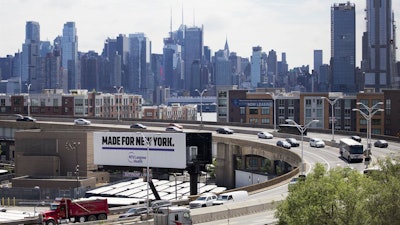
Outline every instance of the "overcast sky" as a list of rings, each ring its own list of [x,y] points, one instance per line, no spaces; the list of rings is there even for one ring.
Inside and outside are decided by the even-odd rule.
[[[282,52],[286,52],[287,60],[290,68],[303,65],[309,65],[313,70],[313,50],[318,49],[323,50],[324,63],[329,63],[330,53],[330,9],[333,3],[344,3],[348,1],[317,0],[149,0],[0,0],[0,57],[4,57],[8,54],[13,54],[20,49],[25,38],[25,25],[27,21],[36,21],[40,23],[41,39],[53,42],[55,37],[62,34],[64,22],[74,21],[77,28],[79,51],[85,52],[91,50],[101,53],[106,37],[114,38],[120,34],[126,34],[142,32],[152,41],[152,53],[162,53],[163,38],[167,37],[170,27],[172,10],[172,29],[177,30],[183,19],[185,24],[189,26],[204,26],[204,44],[210,47],[213,52],[223,48],[227,38],[231,52],[236,52],[240,56],[250,58],[253,46],[261,46],[264,52],[268,52],[272,49],[276,51],[280,61]],[[351,1],[356,4],[357,44],[356,63],[360,65],[361,53],[361,36],[366,27],[364,18],[365,0]],[[392,3],[398,25],[400,21],[400,0],[392,0]],[[400,45],[398,28],[397,46]]]

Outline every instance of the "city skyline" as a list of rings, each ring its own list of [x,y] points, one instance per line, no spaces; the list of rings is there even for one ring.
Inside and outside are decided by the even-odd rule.
[[[143,32],[152,41],[152,53],[162,53],[163,38],[167,37],[170,30],[177,30],[182,22],[188,26],[204,26],[204,45],[208,46],[215,52],[223,48],[227,38],[230,50],[242,57],[250,58],[253,46],[261,46],[263,53],[273,49],[277,52],[278,60],[281,60],[281,53],[286,52],[288,64],[290,68],[308,64],[313,69],[313,50],[323,50],[323,63],[328,65],[330,56],[330,37],[331,21],[330,14],[331,6],[335,3],[343,3],[343,1],[306,0],[296,1],[291,0],[275,1],[240,0],[236,1],[223,0],[216,2],[208,0],[199,2],[192,0],[185,1],[179,0],[158,0],[147,2],[123,0],[115,1],[108,0],[90,1],[83,1],[75,0],[71,1],[33,0],[16,1],[12,0],[0,0],[0,15],[3,22],[0,26],[0,57],[15,53],[22,49],[22,44],[25,38],[25,22],[34,20],[40,24],[40,36],[42,41],[53,41],[58,35],[62,35],[63,24],[67,22],[75,22],[78,36],[78,51],[85,52],[92,50],[101,53],[105,41],[108,37],[114,38],[120,34],[129,34]],[[365,1],[356,1],[356,65],[360,66],[361,56],[361,34],[366,30],[365,15]],[[400,0],[392,0],[393,11],[398,4]],[[399,14],[395,12],[395,20],[399,21]]]

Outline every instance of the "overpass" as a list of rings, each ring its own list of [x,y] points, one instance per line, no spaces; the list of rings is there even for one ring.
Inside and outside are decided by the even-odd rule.
[[[236,138],[230,135],[213,135],[213,146],[216,146],[216,174],[224,174],[224,176],[216,176],[216,184],[220,186],[224,186],[230,189],[235,188],[235,169],[246,171],[246,167],[245,163],[238,163],[238,161],[245,162],[247,157],[257,157],[263,159],[268,159],[270,168],[275,171],[276,164],[285,164],[285,172],[293,171],[289,175],[292,176],[300,171],[296,168],[300,168],[301,159],[299,155],[286,149],[265,143],[257,142],[253,142]],[[9,141],[14,139],[14,132],[20,130],[29,130],[31,129],[47,131],[74,130],[85,131],[108,130],[112,132],[126,132],[129,128],[130,123],[125,126],[122,124],[115,125],[113,120],[111,125],[106,123],[103,125],[99,124],[88,126],[77,126],[72,124],[69,118],[67,124],[62,118],[60,122],[39,122],[35,123],[25,122],[16,122],[12,120],[0,120],[0,139]],[[264,188],[275,183],[277,179],[271,179],[271,181],[252,185],[241,188],[251,192],[258,188]],[[198,125],[186,125],[185,129],[194,129],[198,130]],[[241,132],[248,133],[250,130],[235,130],[239,133]],[[159,127],[166,127],[162,123]],[[208,131],[205,126],[203,131]],[[147,130],[148,133],[153,130]],[[54,119],[58,121],[61,119]],[[213,128],[208,128],[213,130]]]

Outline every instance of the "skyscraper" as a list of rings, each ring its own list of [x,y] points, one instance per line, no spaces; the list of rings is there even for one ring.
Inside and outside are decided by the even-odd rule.
[[[355,39],[355,5],[349,2],[345,3],[334,4],[331,8],[331,66],[332,72],[331,87],[331,91],[337,92],[352,93],[357,92],[355,74],[355,66],[356,54],[355,50],[356,46]]]
[[[321,50],[314,50],[314,73],[317,73],[315,74],[320,75],[320,66],[324,65],[323,64],[323,51]]]
[[[267,58],[267,79],[268,85],[271,85],[272,83],[272,87],[276,87],[276,83],[275,85],[277,79],[278,69],[277,62],[278,62],[277,58],[277,54],[275,50],[273,50],[273,49],[269,51]]]
[[[64,74],[67,74],[68,78],[68,89],[73,89],[80,88],[81,84],[80,77],[80,73],[78,69],[78,43],[77,30],[75,26],[75,22],[68,22],[64,24],[63,31],[63,35],[61,41],[62,56],[62,60],[61,65],[64,71]]]
[[[259,84],[261,80],[261,70],[262,52],[262,47],[258,46],[254,47],[253,46],[253,50],[251,58],[251,86],[255,89]]]
[[[153,87],[150,87],[150,82],[152,78],[151,67],[151,44],[150,40],[146,37],[144,33],[136,33],[134,34],[129,34],[129,60],[128,58],[129,75],[127,76],[126,85],[124,85],[124,88],[127,92],[141,94],[147,100],[153,99],[150,97]]]
[[[390,0],[381,1],[373,0],[367,0],[366,17],[367,30],[364,34],[363,41],[363,53],[362,70],[365,74],[365,86],[372,88],[379,92],[383,88],[400,88],[400,80],[395,71],[396,55],[395,56],[396,45],[394,36],[395,32],[395,24],[392,8],[392,1]]]
[[[185,27],[184,42],[183,48],[184,70],[185,71],[184,76],[184,82],[185,84],[184,89],[188,90],[193,93],[195,89],[201,89],[200,84],[200,77],[194,77],[197,75],[192,74],[193,66],[197,67],[199,62],[201,66],[203,55],[203,27],[191,27],[189,28]]]
[[[40,36],[40,26],[38,22],[32,21],[27,21],[25,29],[25,42],[22,47],[22,51],[21,72],[22,72],[20,80],[20,89],[26,89],[24,84],[28,83],[30,84],[32,80],[36,79],[36,71],[37,61],[39,56]],[[36,90],[35,85],[31,88],[32,92]]]

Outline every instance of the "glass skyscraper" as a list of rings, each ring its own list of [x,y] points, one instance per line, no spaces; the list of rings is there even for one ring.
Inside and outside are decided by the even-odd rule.
[[[383,88],[400,88],[400,80],[395,71],[395,67],[396,59],[395,55],[396,45],[394,36],[395,32],[394,17],[392,9],[392,0],[367,0],[366,18],[367,30],[363,38],[363,53],[362,70],[365,74],[365,86],[372,88],[379,92]]]
[[[331,91],[336,92],[353,93],[358,92],[355,77],[356,46],[355,35],[356,30],[355,11],[355,5],[349,2],[345,3],[334,4],[331,8],[331,67],[332,71],[331,84]]]
[[[78,45],[77,30],[75,26],[75,22],[68,22],[64,24],[63,31],[63,35],[61,40],[62,58],[61,65],[64,70],[68,75],[68,89],[73,89],[80,88],[81,84],[80,78],[80,74],[78,70]]]

